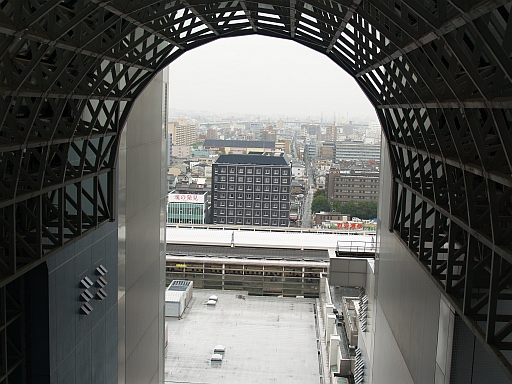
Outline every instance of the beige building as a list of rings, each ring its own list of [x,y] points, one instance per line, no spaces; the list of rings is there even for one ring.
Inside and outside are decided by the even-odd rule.
[[[172,140],[172,146],[190,146],[196,143],[197,141],[196,126],[192,124],[188,124],[187,119],[180,119],[176,122],[168,122],[168,132]]]
[[[192,148],[191,146],[187,145],[173,145],[172,148],[172,156],[176,158],[188,158],[191,156]]]
[[[291,140],[289,139],[278,139],[280,140],[276,141],[275,146],[276,150],[282,150],[284,153],[289,154],[291,153]]]
[[[379,172],[370,171],[366,172],[353,170],[349,171],[331,170],[326,178],[326,195],[330,204],[334,199],[344,203],[348,201],[353,201],[357,203],[370,200],[377,201],[379,194]]]

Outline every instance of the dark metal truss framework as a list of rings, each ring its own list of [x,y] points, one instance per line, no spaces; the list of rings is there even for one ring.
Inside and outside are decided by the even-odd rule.
[[[512,59],[512,2],[503,0],[375,0],[261,1],[69,0],[0,0],[0,287],[22,277],[24,273],[64,245],[114,217],[115,166],[120,132],[135,99],[156,73],[185,52],[219,38],[255,34],[293,40],[328,56],[354,78],[377,109],[389,146],[394,177],[393,221],[389,224],[475,332],[512,378],[512,235]]]

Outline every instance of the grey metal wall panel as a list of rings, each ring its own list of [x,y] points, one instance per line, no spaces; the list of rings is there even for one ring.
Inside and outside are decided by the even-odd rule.
[[[94,382],[104,383],[108,374],[110,384],[117,382],[117,347],[112,350],[112,344],[117,345],[117,224],[109,223],[84,238],[70,245],[54,256],[48,264],[49,307],[50,361],[50,382],[68,383],[79,382]],[[99,277],[95,273],[95,268],[101,264],[108,270],[104,277],[108,284],[103,288],[107,295],[105,301],[94,298],[89,301],[94,310],[88,315],[80,314],[79,310],[82,303],[79,297],[84,288],[80,286],[80,280],[87,275],[93,282]],[[96,332],[101,329],[110,329],[109,335],[103,330],[101,340],[97,339]],[[98,287],[94,285],[89,290],[94,296]],[[110,355],[105,353],[107,344],[110,345]],[[91,354],[93,342],[96,352]],[[97,372],[103,372],[98,377]],[[116,315],[112,317],[112,310]],[[98,380],[93,380],[93,375]]]
[[[435,372],[440,293],[410,255],[408,249],[402,245],[396,236],[388,230],[386,222],[387,218],[382,209],[381,224],[379,230],[378,272],[376,279],[377,297],[384,316],[396,341],[398,348],[406,363],[409,371],[415,383],[433,383]],[[382,348],[378,330],[376,331],[374,359],[376,363],[382,358],[386,359],[386,351]],[[381,189],[379,206],[386,206],[386,202],[390,200],[391,188]],[[383,163],[381,180],[391,179],[385,151],[383,155]],[[385,319],[376,319],[380,323]],[[374,380],[378,380],[377,374]]]
[[[163,348],[159,347],[163,336],[163,322],[158,319],[163,316],[163,301],[160,294],[164,287],[161,281],[164,256],[165,231],[162,211],[166,197],[161,184],[167,181],[161,177],[166,157],[163,144],[165,123],[162,111],[164,76],[160,72],[139,97],[132,110],[125,127],[121,144],[118,170],[120,194],[119,207],[119,242],[118,269],[119,288],[118,295],[119,323],[118,341],[119,345],[119,383],[149,383],[153,377],[163,377]]]
[[[473,334],[460,318],[457,316],[455,320],[454,329],[453,351],[452,356],[451,379],[451,384],[471,384],[474,347],[475,340]]]
[[[375,331],[374,358],[371,377],[374,384],[394,383],[407,384],[414,384],[415,382],[411,376],[405,361],[397,344],[392,331],[382,310],[382,309],[377,301],[375,317]]]
[[[477,384],[484,383],[501,384],[510,383],[510,381],[504,372],[476,338],[472,332],[460,317],[456,315],[455,320],[452,361],[451,374],[451,384]]]

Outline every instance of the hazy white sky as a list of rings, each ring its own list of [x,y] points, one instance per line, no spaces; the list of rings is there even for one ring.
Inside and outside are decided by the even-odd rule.
[[[353,79],[326,56],[291,41],[259,36],[246,36],[233,38],[221,39],[186,53],[169,66],[170,107],[185,110],[204,110],[221,114],[250,114],[273,115],[283,117],[314,117],[323,115],[324,121],[332,121],[335,113],[338,121],[342,115],[344,119],[355,120],[378,121],[374,109]]]

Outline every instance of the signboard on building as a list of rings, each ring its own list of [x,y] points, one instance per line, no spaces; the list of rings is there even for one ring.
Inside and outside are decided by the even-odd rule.
[[[167,200],[171,203],[203,203],[205,202],[205,194],[170,194],[169,196],[169,200]]]

